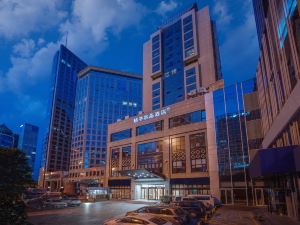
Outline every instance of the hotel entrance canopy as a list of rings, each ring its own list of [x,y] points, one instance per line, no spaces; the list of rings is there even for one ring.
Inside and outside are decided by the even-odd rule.
[[[290,146],[274,148],[264,149],[259,150],[250,164],[249,170],[250,172],[250,177],[253,178],[271,176],[279,174],[284,174],[300,172],[300,146],[298,145],[296,146]]]
[[[150,179],[152,178],[165,179],[164,175],[156,173],[152,171],[144,169],[138,169],[134,170],[128,170],[120,171],[121,175],[124,176],[132,177],[134,179]]]

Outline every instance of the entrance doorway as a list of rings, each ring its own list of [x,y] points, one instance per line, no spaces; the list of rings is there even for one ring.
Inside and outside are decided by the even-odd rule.
[[[151,200],[159,200],[161,196],[163,196],[165,192],[165,185],[155,185],[157,184],[150,185],[146,185],[146,184],[141,186],[141,194],[140,198],[142,199]]]
[[[233,204],[233,194],[232,189],[222,189],[220,190],[221,192],[221,200],[222,204]]]

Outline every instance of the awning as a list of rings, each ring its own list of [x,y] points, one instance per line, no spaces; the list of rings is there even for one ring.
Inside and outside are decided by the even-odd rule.
[[[264,149],[260,149],[255,156],[250,165],[249,169],[251,178],[270,176],[280,174],[294,173],[300,171],[300,146],[299,145],[295,146],[290,146],[274,148]]]
[[[131,185],[131,181],[128,179],[117,179],[115,180],[108,180],[108,185],[109,187],[116,186],[129,186]]]
[[[137,169],[135,170],[128,170],[120,171],[121,176],[126,176],[131,177],[135,179],[147,179],[156,178],[165,179],[163,175],[161,174],[156,173],[152,171],[144,169]]]
[[[198,178],[179,178],[171,179],[170,182],[171,186],[173,184],[189,184],[204,185],[208,185],[210,184],[210,180],[209,177],[202,177]]]

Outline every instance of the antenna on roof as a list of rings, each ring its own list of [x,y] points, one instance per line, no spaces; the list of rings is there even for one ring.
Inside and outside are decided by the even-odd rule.
[[[67,48],[68,35],[68,30],[66,33],[65,45]]]

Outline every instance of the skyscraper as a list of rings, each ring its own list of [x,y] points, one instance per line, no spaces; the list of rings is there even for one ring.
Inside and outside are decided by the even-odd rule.
[[[86,191],[84,187],[91,185],[103,186],[103,182],[106,156],[107,130],[108,124],[114,123],[119,119],[123,119],[127,116],[132,116],[137,114],[142,108],[142,76],[132,74],[98,67],[88,67],[79,73],[77,85],[73,126],[72,142],[70,162],[70,171],[69,175],[70,179],[74,184],[77,183],[78,190]]]
[[[50,104],[48,116],[49,116],[49,124],[46,136],[45,137],[44,147],[43,166],[45,170],[43,171],[41,179],[47,178],[49,174],[45,174],[45,172],[68,171],[71,145],[72,126],[75,102],[75,98],[77,78],[77,73],[88,65],[86,64],[69,50],[65,46],[61,45],[54,57],[52,67],[52,79],[53,77],[51,92]],[[55,187],[59,186],[58,182],[53,182]],[[46,184],[43,180],[41,183]]]
[[[20,125],[20,130],[19,143],[18,148],[25,153],[28,160],[29,165],[34,171],[34,167],[37,151],[37,145],[38,139],[39,129],[37,126],[26,123]]]

